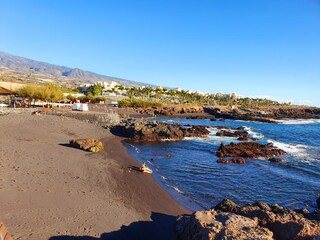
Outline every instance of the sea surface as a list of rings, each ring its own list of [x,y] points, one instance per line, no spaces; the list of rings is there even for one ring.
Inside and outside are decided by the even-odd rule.
[[[292,209],[305,208],[312,210],[316,207],[316,200],[320,193],[320,120],[280,120],[278,124],[263,123],[232,120],[218,121],[178,119],[157,119],[157,121],[182,124],[203,125],[210,127],[210,135],[206,139],[196,138],[189,138],[178,142],[170,141],[149,144],[125,143],[129,151],[139,162],[145,162],[154,172],[153,176],[176,200],[192,210],[196,210],[213,207],[224,198],[230,198],[239,204],[244,204],[259,201],[270,203],[276,203]],[[264,159],[248,159],[246,164],[220,164],[216,162],[218,158],[215,153],[221,143],[239,142],[236,138],[222,137],[216,136],[217,129],[213,126],[241,127],[245,126],[250,135],[259,139],[260,144],[272,142],[277,147],[286,151],[286,155],[280,156],[284,161],[280,163],[274,163]]]

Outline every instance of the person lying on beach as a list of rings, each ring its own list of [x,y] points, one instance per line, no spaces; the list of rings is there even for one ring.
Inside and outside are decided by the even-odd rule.
[[[35,111],[31,113],[33,114],[31,115],[41,115],[41,111]]]
[[[146,162],[143,162],[141,167],[140,170],[144,173],[152,173],[152,170],[147,167],[145,163]]]

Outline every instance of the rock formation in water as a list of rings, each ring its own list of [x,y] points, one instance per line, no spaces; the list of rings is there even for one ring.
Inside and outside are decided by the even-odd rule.
[[[243,131],[231,131],[225,130],[221,130],[216,133],[216,136],[220,136],[233,137],[237,138],[239,140],[244,141],[253,140],[251,141],[255,141],[258,139],[249,136],[248,133],[249,132]]]
[[[225,145],[221,144],[217,152],[216,153],[217,156],[221,158],[230,157],[235,157],[256,158],[269,158],[280,155],[286,154],[286,152],[282,150],[277,148],[271,143],[265,145],[254,142],[244,142],[240,143],[236,143],[238,144],[232,143]]]
[[[122,123],[111,128],[111,132],[116,135],[122,136],[138,142],[152,142],[159,141],[164,139],[175,140],[180,140],[186,137],[205,137],[209,134],[209,130],[204,126],[194,126],[190,125],[186,126],[182,126],[177,124],[169,124],[161,122],[151,121],[139,119],[130,119],[122,121]]]

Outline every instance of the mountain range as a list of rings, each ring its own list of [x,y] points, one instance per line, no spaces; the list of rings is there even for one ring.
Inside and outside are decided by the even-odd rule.
[[[24,83],[25,82],[55,82],[59,84],[70,85],[74,85],[88,83],[93,83],[99,81],[109,82],[114,81],[129,87],[136,86],[146,86],[155,87],[155,85],[152,85],[114,77],[101,75],[99,74],[77,68],[71,68],[34,60],[22,57],[12,55],[4,52],[0,52],[0,81],[11,81]]]

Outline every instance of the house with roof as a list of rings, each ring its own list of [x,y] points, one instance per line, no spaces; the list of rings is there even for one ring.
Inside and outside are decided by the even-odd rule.
[[[0,86],[0,103],[9,104],[10,104],[11,100],[11,98],[14,94],[14,92],[13,91],[6,88]]]

